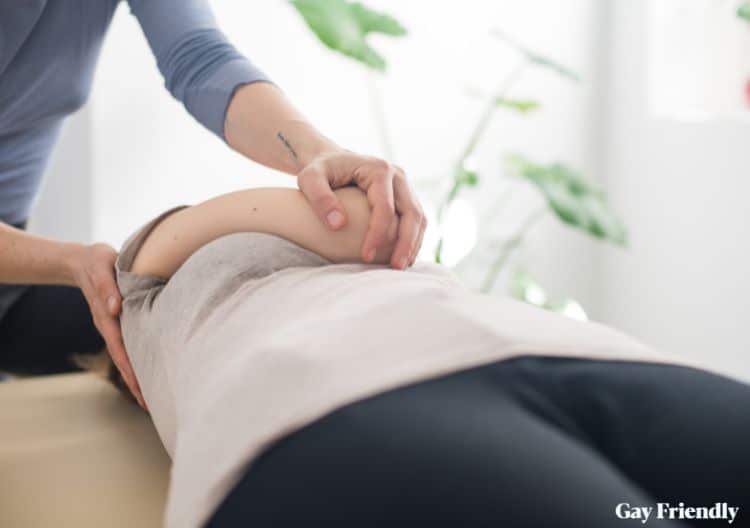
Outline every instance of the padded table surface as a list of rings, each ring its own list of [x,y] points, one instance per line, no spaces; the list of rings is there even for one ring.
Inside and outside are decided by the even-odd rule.
[[[0,526],[9,528],[64,527],[161,527],[168,482],[170,462],[148,415],[136,405],[131,403],[106,381],[91,373],[76,373],[23,379],[0,383]]]

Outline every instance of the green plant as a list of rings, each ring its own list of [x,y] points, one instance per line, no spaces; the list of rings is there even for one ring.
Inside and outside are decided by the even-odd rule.
[[[310,28],[321,41],[332,50],[359,61],[369,67],[383,72],[386,68],[386,60],[369,45],[367,38],[371,33],[380,33],[393,36],[404,36],[408,32],[396,19],[388,15],[374,11],[357,2],[350,2],[346,0],[290,0],[292,4],[302,16]]]
[[[739,6],[737,10],[737,16],[745,20],[750,21],[750,2],[746,1]]]
[[[492,289],[499,274],[510,255],[519,247],[528,233],[548,211],[552,211],[559,220],[569,226],[580,230],[596,238],[621,246],[627,246],[627,236],[625,228],[621,221],[611,213],[607,205],[605,194],[602,190],[582,178],[578,172],[563,164],[541,165],[535,164],[519,154],[511,154],[506,159],[506,171],[511,175],[526,181],[535,186],[545,198],[546,205],[531,214],[514,236],[508,239],[489,268],[481,287],[482,291],[488,292]]]
[[[582,178],[575,170],[562,164],[546,166],[537,165],[516,154],[507,158],[507,172],[521,177],[538,188],[545,198],[548,208],[555,213],[558,219],[595,237],[625,246],[626,238],[624,226],[609,212],[604,193]],[[454,169],[452,185],[438,206],[438,223],[442,220],[445,210],[458,196],[463,188],[479,186],[480,178],[476,172],[467,170],[467,163],[473,154],[499,108],[527,114],[537,110],[541,106],[537,101],[510,98],[509,92],[526,68],[532,66],[549,70],[564,79],[577,82],[581,78],[574,71],[549,58],[530,50],[503,32],[495,29],[493,35],[517,51],[521,58],[520,62],[493,94],[487,98],[487,105],[476,126]],[[496,257],[490,265],[481,287],[482,291],[490,292],[510,256],[521,244],[528,233],[544,215],[543,210],[531,214],[517,233],[502,244]],[[435,262],[441,262],[444,239],[439,239],[435,253]]]
[[[481,289],[486,292],[491,291],[512,254],[523,242],[528,233],[548,212],[552,212],[558,220],[595,238],[622,246],[626,245],[625,226],[610,212],[604,193],[573,169],[563,164],[539,165],[518,154],[506,156],[505,176],[535,187],[545,199],[545,206],[531,213],[514,235],[500,242],[498,252],[488,268]],[[439,230],[446,210],[465,189],[482,185],[482,176],[471,167],[470,161],[498,110],[505,110],[529,116],[542,107],[537,100],[513,97],[511,93],[512,88],[525,71],[530,67],[548,70],[565,81],[580,82],[580,76],[568,67],[530,49],[502,31],[494,29],[492,35],[518,53],[521,60],[495,91],[486,98],[486,106],[453,168],[444,194],[437,204],[437,218]],[[369,68],[381,71],[386,69],[386,60],[371,47],[367,40],[370,33],[381,33],[393,36],[404,36],[406,29],[392,16],[374,11],[359,3],[346,0],[290,0],[319,40],[331,49],[356,60]],[[534,296],[522,295],[523,285],[541,292],[541,287],[525,275],[517,273],[512,281],[511,291],[518,297],[534,304]],[[444,242],[441,235],[436,246],[434,260],[439,263],[442,259]],[[558,309],[562,306],[572,306],[570,301],[560,304],[550,304],[546,301],[538,304],[549,309]]]
[[[517,153],[507,157],[507,165],[510,172],[530,182],[537,187],[544,196],[548,206],[562,222],[586,232],[592,236],[622,246],[627,245],[627,237],[624,226],[608,209],[604,192],[581,177],[576,171],[562,164],[555,164],[544,166],[535,164]]]
[[[373,71],[383,73],[387,66],[386,60],[368,43],[368,36],[378,33],[395,37],[405,36],[408,32],[396,19],[386,14],[372,10],[360,3],[346,0],[289,0],[291,5],[297,10],[313,33],[322,43],[332,50],[357,61]],[[381,96],[371,75],[368,79],[376,123],[384,155],[391,160],[394,156]]]

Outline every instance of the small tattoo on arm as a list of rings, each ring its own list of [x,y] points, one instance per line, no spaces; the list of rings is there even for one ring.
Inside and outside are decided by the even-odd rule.
[[[298,156],[295,150],[287,139],[280,130],[277,134],[278,139],[281,141],[292,156],[296,162],[297,160],[298,162]]]

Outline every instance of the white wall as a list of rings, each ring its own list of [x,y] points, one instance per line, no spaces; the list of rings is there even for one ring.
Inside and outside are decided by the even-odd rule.
[[[750,212],[746,202],[750,192],[750,158],[747,154],[750,143],[750,121],[722,117],[693,122],[653,116],[648,106],[648,36],[645,31],[647,0],[609,1],[609,29],[605,108],[608,116],[604,127],[602,169],[610,195],[630,227],[632,247],[626,252],[605,249],[601,251],[596,289],[600,295],[594,315],[661,348],[690,357],[708,359],[727,372],[750,380],[750,332],[746,329],[750,307],[750,247],[747,240]]]
[[[60,140],[55,148],[43,181],[42,189],[35,202],[28,229],[38,234],[60,240],[91,241],[93,236],[92,196],[91,109],[87,107],[67,120],[64,125]]]

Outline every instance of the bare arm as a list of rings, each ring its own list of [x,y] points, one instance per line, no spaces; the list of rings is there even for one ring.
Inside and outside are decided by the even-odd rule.
[[[239,232],[259,232],[280,236],[335,262],[359,262],[361,245],[369,225],[370,211],[365,193],[354,187],[345,187],[335,191],[336,196],[346,210],[349,221],[344,227],[336,231],[329,230],[318,217],[302,193],[296,189],[278,188],[250,189],[223,195],[172,214],[155,227],[142,246],[131,266],[133,272],[157,276],[168,279],[191,254],[204,245],[224,235]],[[386,244],[379,248],[375,258],[376,263],[388,263],[399,225],[395,222],[389,226]]]
[[[371,212],[366,236],[361,240],[360,257],[368,263],[374,255],[382,253],[381,244],[385,243],[389,226],[394,222],[398,223],[397,243],[392,246],[391,267],[403,269],[413,264],[419,251],[426,226],[424,213],[401,168],[376,157],[360,155],[342,148],[324,136],[298,112],[277,87],[267,83],[255,83],[239,88],[227,109],[225,128],[226,140],[231,147],[255,161],[297,176],[298,186],[319,218],[334,229],[343,228],[348,220],[346,212],[332,190],[353,184],[365,191]]]
[[[0,222],[0,282],[24,284],[44,284],[75,285],[74,279],[71,267],[71,256],[83,246],[78,244],[56,241],[36,236]]]
[[[319,217],[335,230],[343,227],[347,221],[346,212],[331,190],[353,183],[366,191],[373,214],[361,248],[361,256],[367,262],[384,240],[392,219],[399,222],[398,240],[390,261],[393,267],[404,268],[414,262],[424,231],[424,215],[400,168],[376,157],[359,155],[343,149],[324,136],[296,110],[279,89],[267,82],[268,78],[237,51],[219,30],[208,0],[127,0],[133,13],[138,19],[170,91],[195,117],[239,152],[253,160],[296,176],[301,190]]]
[[[146,407],[123,345],[118,317],[121,299],[115,280],[113,269],[117,254],[114,249],[104,244],[85,245],[76,243],[56,241],[33,235],[0,222],[0,282],[28,284],[48,284],[78,286],[89,304],[95,324],[107,344],[107,349],[131,390],[141,405]]]

